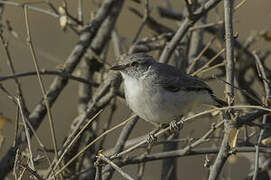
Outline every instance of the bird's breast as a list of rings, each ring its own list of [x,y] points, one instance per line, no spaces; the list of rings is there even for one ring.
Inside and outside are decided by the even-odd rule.
[[[127,103],[132,110],[138,115],[145,120],[160,124],[161,123],[166,123],[172,121],[175,117],[181,113],[180,106],[176,106],[170,101],[173,99],[168,99],[168,97],[164,96],[163,92],[159,86],[149,82],[152,80],[146,79],[134,79],[129,77],[125,77],[124,83],[125,95]]]

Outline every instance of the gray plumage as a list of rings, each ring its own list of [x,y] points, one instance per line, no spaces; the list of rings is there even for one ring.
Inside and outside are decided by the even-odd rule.
[[[214,96],[212,91],[206,83],[198,78],[186,74],[174,67],[169,65],[156,62],[152,57],[144,53],[137,53],[130,55],[124,55],[119,58],[118,65],[112,67],[111,70],[119,70],[124,80],[124,87],[126,100],[130,108],[138,115],[142,118],[155,124],[167,123],[184,114],[192,110],[196,105],[205,104],[223,106],[225,103]]]

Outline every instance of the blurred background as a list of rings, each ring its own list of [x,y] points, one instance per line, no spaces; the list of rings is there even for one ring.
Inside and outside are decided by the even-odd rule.
[[[38,63],[42,69],[51,70],[57,70],[63,63],[70,53],[78,39],[79,36],[70,29],[64,30],[60,27],[59,19],[45,14],[29,10],[29,19],[33,43],[38,59]],[[30,51],[26,42],[26,28],[23,8],[6,4],[2,18],[2,24],[8,21],[14,32],[15,36],[11,32],[5,31],[4,36],[8,42],[10,51],[17,73],[35,71]],[[234,14],[234,32],[238,34],[237,39],[241,42],[247,41],[249,37],[254,36],[258,33],[265,30],[271,31],[271,0],[263,0],[259,1],[247,0]],[[55,123],[57,141],[60,146],[68,132],[71,123],[77,115],[78,95],[78,82],[70,80],[68,84],[57,100],[52,109],[53,118]],[[116,28],[121,37],[128,43],[132,41],[142,20],[129,10],[131,6],[144,14],[144,6],[130,0],[126,0],[122,11],[117,21]],[[0,112],[12,122],[7,123],[1,131],[4,138],[4,143],[1,147],[0,152],[0,159],[4,156],[8,149],[12,144],[14,136],[14,128],[16,116],[16,105],[0,90]],[[190,156],[183,158],[178,158],[178,176],[181,179],[206,179],[208,171],[204,166],[206,156]],[[19,78],[21,83],[26,103],[30,111],[40,102],[42,96],[36,75]],[[249,162],[246,158],[237,156],[228,162],[223,170],[223,175],[224,179],[244,179],[248,175],[250,166]],[[201,137],[210,127],[212,120],[205,119],[201,119],[192,123],[190,128],[181,131],[180,137],[190,135],[194,137]],[[168,26],[175,30],[179,27],[174,21],[159,17],[157,10],[157,6],[164,6],[164,0],[150,1],[151,15],[159,22]],[[112,126],[126,119],[131,115],[131,111],[126,105],[125,101],[121,99],[117,99],[118,105],[112,122]],[[95,13],[99,5],[103,1],[87,1],[83,0],[83,13],[84,23],[88,23]],[[161,161],[155,161],[147,164],[144,179],[156,179],[160,177]],[[38,129],[37,133],[46,147],[52,148],[48,121],[46,116],[46,119]],[[131,138],[144,135],[153,129],[152,125],[141,120],[139,120],[132,134]],[[0,45],[0,77],[10,74],[6,56],[2,45]],[[208,21],[223,19],[223,3],[221,2],[217,9],[212,11],[208,17]],[[224,83],[215,80],[209,83],[219,97],[224,97],[223,93]],[[105,149],[109,149],[114,146],[118,137],[120,130],[116,130],[106,140],[105,145]],[[76,18],[78,2],[73,0],[66,0],[68,12]],[[254,44],[252,49],[259,50],[264,49],[266,50],[271,49],[271,43],[264,40],[259,40]],[[0,82],[12,95],[16,95],[16,86],[12,79]],[[171,0],[173,9],[177,12],[182,12],[185,4],[183,1]],[[113,50],[112,45],[110,45],[108,55],[109,63],[113,64],[116,57]],[[42,76],[47,90],[55,76]],[[145,26],[140,37],[150,37],[155,34]],[[107,107],[102,113],[99,125],[102,126],[103,120],[109,117],[109,110]],[[47,4],[37,3],[40,1],[31,1],[33,6],[45,9],[49,9]],[[131,165],[123,169],[133,176],[135,166]],[[50,1],[57,8],[63,5],[62,0]],[[123,179],[116,172],[113,179]],[[162,151],[160,147],[154,148],[153,152],[157,152]],[[271,66],[271,56],[266,62],[269,67]],[[16,1],[14,0],[9,2],[23,3],[25,1],[20,0]],[[36,140],[33,138],[33,146],[38,147]],[[259,89],[259,95],[265,96],[261,89]],[[80,75],[78,71],[72,73],[76,76]],[[235,4],[239,3],[241,1],[236,1]],[[208,42],[208,38],[204,41]]]

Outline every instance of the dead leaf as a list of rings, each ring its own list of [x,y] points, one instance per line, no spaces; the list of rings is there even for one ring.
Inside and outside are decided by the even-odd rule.
[[[260,35],[263,37],[266,41],[271,41],[271,31],[266,31]]]
[[[268,138],[263,139],[261,142],[262,145],[269,146],[271,145],[271,137],[266,137]]]
[[[65,30],[67,27],[68,21],[68,17],[66,13],[66,11],[64,7],[60,6],[58,9],[60,17],[59,18],[60,28],[61,26],[62,30]]]
[[[236,147],[237,139],[239,131],[240,130],[236,128],[232,128],[230,131],[228,141],[228,145],[232,148]]]

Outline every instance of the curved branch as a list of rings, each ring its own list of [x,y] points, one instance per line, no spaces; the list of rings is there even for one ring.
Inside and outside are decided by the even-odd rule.
[[[42,75],[55,75],[59,76],[73,80],[83,83],[93,85],[91,86],[98,87],[99,85],[99,84],[95,82],[91,82],[83,78],[77,77],[72,75],[68,73],[57,71],[52,71],[44,70],[39,72],[41,76]],[[33,76],[37,75],[37,72],[35,71],[31,72],[27,72],[19,73],[11,75],[4,76],[0,76],[0,81],[5,81],[11,79],[19,78],[22,77]]]

